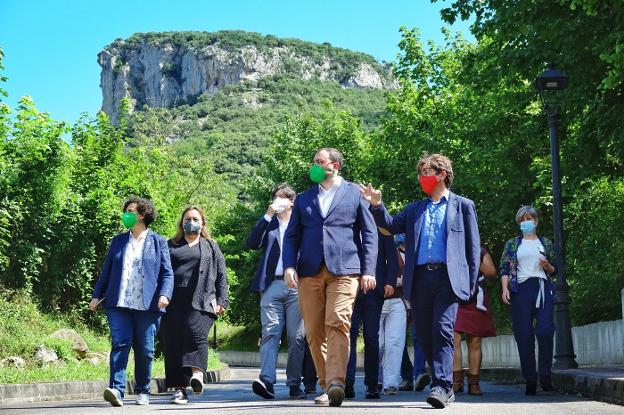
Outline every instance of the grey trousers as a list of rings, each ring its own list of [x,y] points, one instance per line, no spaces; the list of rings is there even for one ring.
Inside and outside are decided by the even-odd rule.
[[[262,328],[262,337],[260,346],[261,366],[260,379],[271,384],[276,384],[276,367],[282,331],[286,326],[288,342],[288,356],[286,370],[287,386],[299,386],[301,382],[301,376],[304,353],[304,327],[298,299],[297,289],[288,288],[282,280],[274,280],[265,291],[261,293],[260,311]]]

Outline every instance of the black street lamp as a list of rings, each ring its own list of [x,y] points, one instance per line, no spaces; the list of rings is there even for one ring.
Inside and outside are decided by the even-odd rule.
[[[556,328],[554,369],[570,369],[578,367],[575,357],[571,331],[569,286],[566,281],[565,266],[565,244],[563,228],[562,202],[560,172],[560,155],[557,131],[557,122],[563,94],[569,79],[551,63],[545,72],[536,79],[536,85],[544,110],[548,117],[548,122],[550,133],[552,173],[553,199],[554,240],[556,257],[557,281],[555,285],[555,320]]]

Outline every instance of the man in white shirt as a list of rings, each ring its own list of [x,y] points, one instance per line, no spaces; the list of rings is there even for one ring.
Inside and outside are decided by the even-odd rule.
[[[260,310],[262,329],[262,336],[260,345],[261,367],[259,378],[252,383],[253,392],[266,399],[273,399],[275,395],[273,386],[276,382],[276,366],[281,336],[284,326],[286,326],[288,339],[288,357],[286,371],[290,397],[294,399],[305,399],[306,395],[300,386],[305,344],[303,322],[300,310],[297,290],[285,286],[281,250],[284,234],[289,222],[296,194],[292,188],[286,184],[281,184],[272,190],[272,201],[263,217],[256,223],[247,240],[247,246],[252,249],[263,249],[263,254],[251,287],[252,290],[261,294]]]

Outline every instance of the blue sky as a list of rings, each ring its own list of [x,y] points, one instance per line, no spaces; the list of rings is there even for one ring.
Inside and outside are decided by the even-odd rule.
[[[382,1],[354,0],[246,0],[144,0],[109,1],[71,0],[0,0],[0,47],[5,51],[4,74],[10,78],[3,87],[9,92],[8,104],[13,108],[21,95],[31,95],[40,110],[49,112],[54,119],[74,122],[83,111],[94,115],[101,107],[100,69],[97,63],[97,53],[116,38],[125,38],[136,32],[190,30],[204,31],[231,30],[245,30],[285,37],[292,37],[315,42],[329,42],[334,45],[368,53],[380,60],[393,61],[398,53],[399,26],[419,27],[423,38],[442,42],[440,29],[444,26],[438,14],[444,3],[431,4],[429,0],[388,0]],[[451,28],[469,38],[468,23],[458,23]]]

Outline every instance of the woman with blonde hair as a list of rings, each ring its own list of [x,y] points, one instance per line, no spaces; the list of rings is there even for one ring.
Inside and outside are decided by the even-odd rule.
[[[190,386],[195,394],[201,394],[203,390],[203,376],[207,369],[208,349],[208,333],[217,316],[223,314],[228,305],[228,288],[225,261],[222,253],[206,228],[204,211],[199,206],[191,206],[183,210],[176,234],[169,242],[169,247],[174,277],[174,291],[169,311],[163,322],[165,353],[165,367],[167,387],[176,389],[170,400],[172,404],[185,404],[189,401],[185,387]]]

